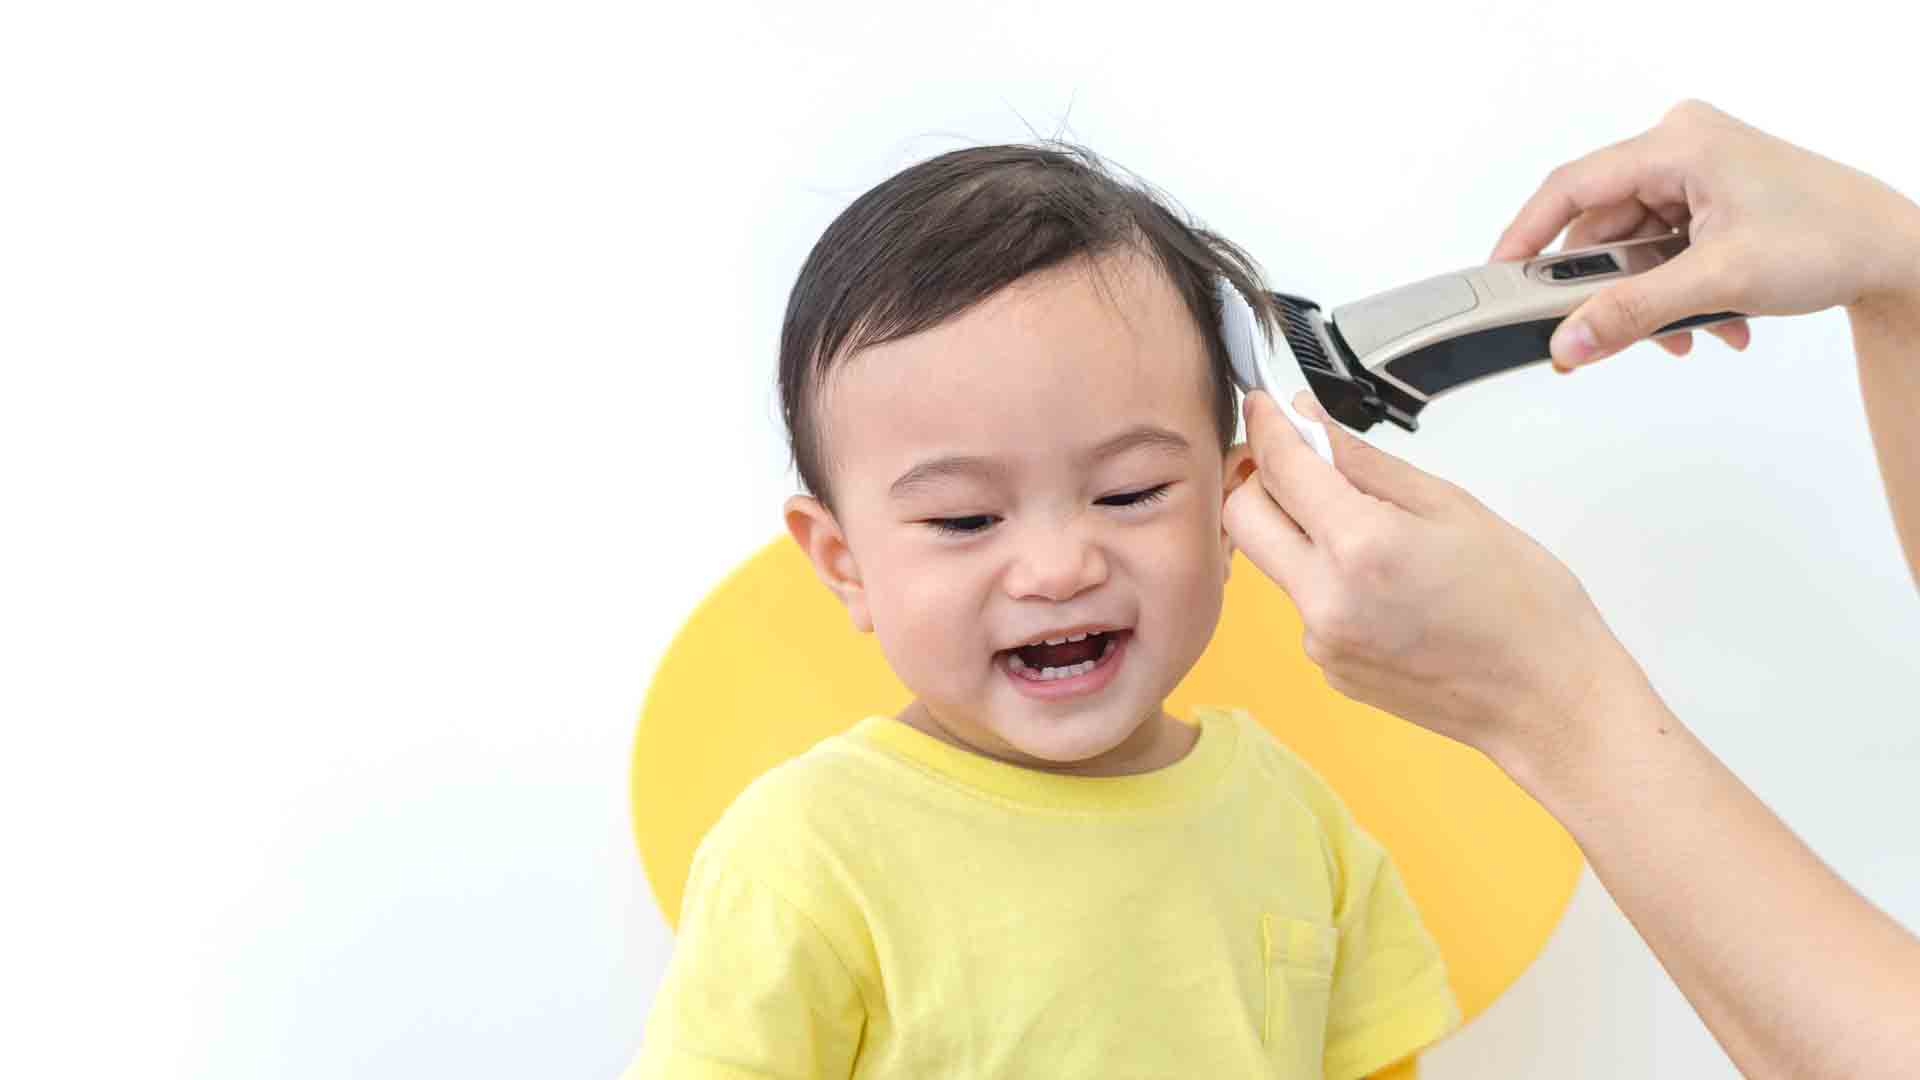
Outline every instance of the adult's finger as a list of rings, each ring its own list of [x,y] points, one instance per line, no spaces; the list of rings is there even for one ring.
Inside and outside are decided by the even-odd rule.
[[[1566,251],[1627,239],[1637,239],[1667,234],[1689,223],[1691,216],[1687,206],[1663,206],[1651,207],[1637,199],[1595,208],[1583,213],[1567,227],[1565,241],[1559,250]]]
[[[1300,391],[1294,399],[1295,408],[1310,418],[1324,423],[1332,442],[1336,467],[1356,489],[1376,499],[1421,517],[1434,516],[1460,496],[1455,486],[1369,444],[1330,419],[1309,391]]]
[[[1688,215],[1685,206],[1653,208],[1636,199],[1596,208],[1584,213],[1569,226],[1561,250],[1569,251],[1624,239],[1636,239],[1667,234],[1677,225],[1686,222]],[[1664,350],[1677,357],[1687,355],[1691,350],[1693,339],[1691,331],[1681,331],[1652,339]],[[1572,368],[1556,365],[1556,369],[1564,374]]]
[[[1624,279],[1589,298],[1557,327],[1549,347],[1556,367],[1570,368],[1605,357],[1649,336],[1660,327],[1684,318],[1734,306],[1727,293],[1727,276],[1714,270],[1720,259],[1692,247],[1675,258],[1647,272]]]
[[[1742,351],[1751,343],[1751,327],[1746,319],[1735,319],[1700,328],[1735,350]],[[1693,331],[1682,331],[1652,339],[1675,356],[1686,355],[1690,350]]]
[[[1637,199],[1595,208],[1583,213],[1567,227],[1565,238],[1560,250],[1569,251],[1628,238],[1636,238],[1671,231],[1666,219]]]
[[[1243,482],[1230,493],[1223,507],[1223,524],[1233,542],[1261,572],[1274,581],[1299,604],[1304,590],[1319,577],[1318,562],[1322,557],[1309,538],[1258,482]]]
[[[1710,326],[1705,329],[1731,347],[1737,350],[1743,350],[1751,343],[1751,328],[1748,320],[1742,318]]]
[[[1362,497],[1339,471],[1322,460],[1285,418],[1278,405],[1267,392],[1257,390],[1247,393],[1244,404],[1248,443],[1257,463],[1256,478],[1276,503],[1312,540],[1321,540],[1354,510],[1354,502]]]
[[[1681,174],[1656,154],[1656,147],[1644,133],[1557,168],[1525,203],[1499,239],[1490,258],[1495,261],[1530,257],[1544,249],[1562,229],[1588,210],[1636,200],[1650,207],[1688,203]]]

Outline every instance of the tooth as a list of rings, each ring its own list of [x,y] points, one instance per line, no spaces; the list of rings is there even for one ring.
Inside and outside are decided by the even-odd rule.
[[[1069,635],[1066,640],[1070,643],[1076,643],[1086,640],[1089,634],[1082,632]]]
[[[1069,639],[1063,638],[1058,638],[1054,639],[1046,639],[1045,644],[1050,645],[1056,645],[1063,644]]]
[[[1115,646],[1115,639],[1111,636],[1105,639],[1104,644],[1099,659],[1104,660],[1113,650]]]
[[[1028,670],[1028,667],[1017,652],[1009,652],[1008,666],[1016,672]]]

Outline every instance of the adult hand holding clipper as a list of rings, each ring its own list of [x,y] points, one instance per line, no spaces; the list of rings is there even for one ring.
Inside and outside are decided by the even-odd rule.
[[[1556,367],[1568,370],[1618,352],[1665,325],[1706,312],[1732,308],[1752,315],[1792,315],[1898,299],[1920,276],[1920,250],[1915,247],[1913,203],[1872,177],[1773,137],[1699,102],[1678,105],[1654,129],[1556,169],[1517,214],[1492,251],[1492,260],[1525,258],[1539,252],[1568,224],[1566,248],[1687,229],[1691,248],[1665,264],[1601,291],[1565,320],[1550,343]],[[1735,348],[1744,348],[1749,334],[1742,320],[1711,328]],[[1671,352],[1685,353],[1692,334],[1685,331],[1660,340]]]
[[[1482,750],[1568,827],[1603,882],[1736,1064],[1750,1076],[1907,1076],[1920,1056],[1920,941],[1834,876],[1668,709],[1562,563],[1468,495],[1328,423],[1336,465],[1328,468],[1260,392],[1245,404],[1259,483],[1240,484],[1226,503],[1225,527],[1248,557],[1292,595],[1307,627],[1306,649],[1337,690]],[[1844,305],[1851,321],[1869,421],[1903,549],[1920,580],[1920,208],[1874,179],[1760,132],[1702,104],[1685,102],[1648,132],[1556,169],[1500,238],[1494,260],[1530,257],[1568,225],[1567,249],[1687,227],[1691,248],[1662,266],[1596,293],[1563,322],[1551,343],[1555,365],[1568,370],[1610,355],[1666,325],[1708,311],[1787,316]],[[1779,927],[1820,927],[1821,949],[1780,948]],[[1743,321],[1710,328],[1737,349],[1749,339]],[[1326,414],[1303,392],[1293,404],[1316,420]],[[1678,354],[1691,344],[1683,332],[1661,342]]]

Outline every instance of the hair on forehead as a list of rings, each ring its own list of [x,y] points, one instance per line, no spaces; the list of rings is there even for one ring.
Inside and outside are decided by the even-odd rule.
[[[1098,282],[1105,278],[1096,257],[1132,247],[1169,280],[1205,344],[1215,423],[1224,449],[1237,427],[1237,398],[1220,324],[1214,280],[1224,277],[1250,299],[1263,332],[1270,336],[1277,317],[1255,261],[1238,247],[1194,222],[1155,189],[1076,144],[1045,142],[961,148],[913,165],[861,195],[829,225],[806,258],[789,297],[780,339],[779,376],[783,413],[795,466],[805,489],[832,507],[819,393],[830,372],[860,350],[918,333],[948,320],[1024,277],[1074,261],[1083,262]],[[1101,289],[1115,298],[1109,281]]]

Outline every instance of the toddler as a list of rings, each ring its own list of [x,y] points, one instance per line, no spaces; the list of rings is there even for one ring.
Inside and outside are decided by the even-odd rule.
[[[896,716],[870,716],[754,781],[703,839],[690,871],[674,954],[630,1078],[1005,1077],[1365,1077],[1419,1050],[1459,1022],[1440,955],[1387,856],[1322,781],[1241,709],[1204,707],[1177,719],[1162,704],[1204,651],[1219,618],[1232,553],[1221,506],[1252,464],[1236,437],[1238,399],[1220,329],[1219,281],[1235,287],[1270,326],[1275,314],[1251,259],[1080,149],[1051,145],[965,148],[910,167],[858,198],[818,240],[791,293],[780,342],[779,383],[802,494],[786,502],[786,526],[859,631],[872,633],[914,701]]]

